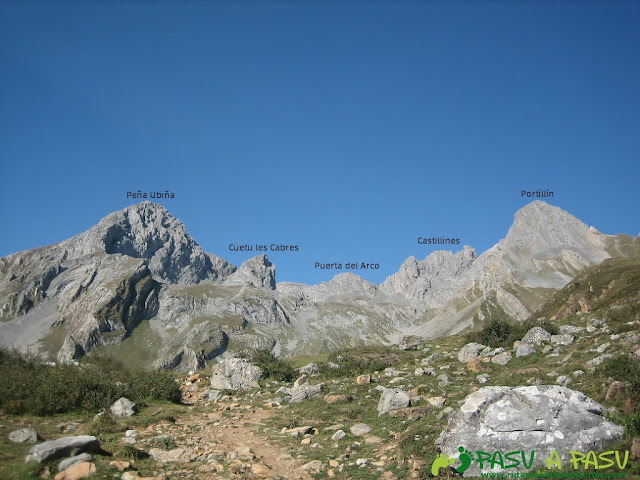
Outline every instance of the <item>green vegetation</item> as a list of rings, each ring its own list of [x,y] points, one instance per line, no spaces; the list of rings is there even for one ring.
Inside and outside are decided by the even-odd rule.
[[[11,414],[49,415],[71,411],[82,410],[93,412],[106,408],[119,398],[125,396],[134,401],[140,401],[144,399],[155,399],[179,402],[181,397],[178,386],[170,374],[166,372],[131,371],[118,361],[105,357],[93,357],[90,362],[80,367],[62,365],[53,367],[40,364],[17,353],[6,350],[0,350],[0,376],[3,380],[0,384],[0,408]]]
[[[256,350],[248,352],[247,357],[251,362],[261,368],[267,377],[273,380],[284,381],[290,381],[296,378],[296,371],[289,364],[278,358],[269,351],[267,350]]]
[[[633,398],[640,398],[640,363],[627,354],[621,354],[606,360],[598,369],[598,373],[619,381],[628,382],[630,393]]]
[[[558,327],[554,324],[552,324],[545,319],[540,321],[529,320],[522,323],[513,322],[502,319],[494,319],[477,331],[473,331],[467,334],[467,341],[480,343],[494,348],[501,347],[511,347],[514,342],[522,339],[527,332],[533,327],[538,326],[544,329],[551,334],[558,334]]]
[[[329,354],[328,360],[340,366],[332,369],[327,363],[319,364],[319,370],[324,376],[337,377],[348,377],[380,371],[390,366],[400,358],[397,350],[389,347],[361,347],[337,351]]]

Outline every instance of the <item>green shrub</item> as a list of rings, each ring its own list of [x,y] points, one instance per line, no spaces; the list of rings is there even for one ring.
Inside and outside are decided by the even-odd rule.
[[[142,460],[149,457],[149,454],[142,450],[136,448],[130,445],[125,445],[118,453],[117,457],[127,460],[131,460],[135,461]]]
[[[165,450],[169,450],[173,449],[177,447],[177,445],[174,439],[168,436],[163,435],[149,439],[148,444],[153,447],[160,448]]]
[[[628,382],[630,385],[630,394],[632,398],[640,398],[640,363],[632,358],[629,354],[621,354],[614,357],[606,359],[601,366],[598,367],[598,373],[616,380]]]
[[[296,378],[296,371],[288,364],[274,355],[269,350],[255,350],[248,353],[248,359],[254,364],[262,369],[268,379],[269,378],[281,381],[290,381]]]
[[[509,347],[516,341],[521,340],[530,329],[536,326],[543,328],[552,335],[558,334],[558,330],[557,326],[544,319],[536,321],[530,320],[521,323],[509,321],[502,319],[494,319],[477,331],[470,332],[466,337],[467,342],[475,342],[495,348],[500,347]]]
[[[99,416],[96,420],[91,423],[89,430],[90,435],[98,437],[106,434],[110,434],[117,433],[123,431],[125,427],[121,426],[110,414],[106,414]]]
[[[336,363],[338,367],[333,369],[329,365],[324,363],[319,365],[320,373],[330,376],[337,377],[349,377],[383,370],[393,364],[398,358],[397,352],[390,349],[370,348],[358,348],[333,352],[329,355],[329,359],[332,363]]]
[[[63,365],[53,367],[41,364],[18,353],[0,349],[0,376],[3,380],[0,384],[0,408],[11,414],[49,415],[77,410],[83,410],[93,412],[107,408],[121,396],[126,396],[135,402],[146,398],[176,402],[180,402],[180,392],[179,387],[168,372],[132,372],[119,362],[102,357],[96,357],[80,367]]]

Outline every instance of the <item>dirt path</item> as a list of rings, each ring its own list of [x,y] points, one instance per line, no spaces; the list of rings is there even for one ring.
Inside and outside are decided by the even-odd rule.
[[[179,468],[186,472],[189,463],[188,458],[197,459],[200,466],[191,471],[189,478],[196,478],[200,480],[210,480],[222,478],[253,478],[299,480],[312,480],[311,476],[291,456],[289,452],[270,441],[264,431],[266,427],[265,420],[279,414],[278,410],[258,408],[236,404],[214,404],[209,407],[195,409],[180,416],[175,424],[156,425],[152,428],[157,432],[176,439],[177,446],[186,450]]]

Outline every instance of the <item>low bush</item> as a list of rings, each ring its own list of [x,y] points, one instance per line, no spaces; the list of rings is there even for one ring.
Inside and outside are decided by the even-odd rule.
[[[274,354],[267,350],[254,350],[247,353],[248,359],[255,365],[261,368],[267,377],[274,380],[285,381],[290,381],[296,379],[296,371],[288,364],[274,355]]]
[[[544,319],[535,321],[529,320],[521,323],[499,319],[493,319],[479,330],[471,332],[466,337],[467,342],[475,342],[495,348],[500,347],[509,347],[516,341],[521,340],[530,329],[537,326],[542,328],[553,335],[558,334],[558,327]]]
[[[86,364],[80,367],[68,365],[49,366],[41,364],[18,353],[6,350],[0,350],[0,376],[3,380],[0,384],[0,408],[11,414],[49,415],[77,410],[83,410],[93,412],[107,408],[121,396],[126,396],[136,402],[144,399],[165,400],[179,403],[181,396],[179,387],[168,372],[133,372],[117,361],[103,357],[94,357]]]
[[[598,373],[611,378],[615,380],[629,382],[629,392],[632,398],[640,398],[640,362],[636,361],[628,354],[621,354],[614,357],[606,359],[601,366],[598,367]]]
[[[379,349],[358,348],[332,352],[329,356],[329,362],[339,365],[331,367],[326,362],[319,365],[320,373],[334,377],[347,377],[370,373],[377,371],[381,371],[390,366],[398,358],[397,353],[391,350]]]

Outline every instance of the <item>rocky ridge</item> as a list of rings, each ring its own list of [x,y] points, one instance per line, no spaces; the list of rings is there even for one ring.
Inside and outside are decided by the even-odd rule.
[[[3,345],[38,353],[41,357],[68,363],[99,347],[117,348],[118,356],[146,359],[147,364],[162,368],[196,369],[217,356],[252,348],[267,348],[281,355],[318,352],[355,345],[398,343],[406,334],[430,338],[458,332],[476,320],[482,321],[499,313],[523,321],[557,289],[569,282],[581,270],[613,256],[638,256],[640,241],[637,237],[605,235],[558,208],[536,200],[518,211],[506,237],[480,256],[467,245],[459,253],[436,251],[423,260],[408,258],[397,272],[378,287],[351,273],[339,274],[330,281],[314,286],[291,283],[276,283],[275,267],[264,254],[246,261],[238,268],[214,255],[205,252],[165,208],[147,201],[109,215],[88,231],[59,244],[10,255],[0,260],[0,336]]]

